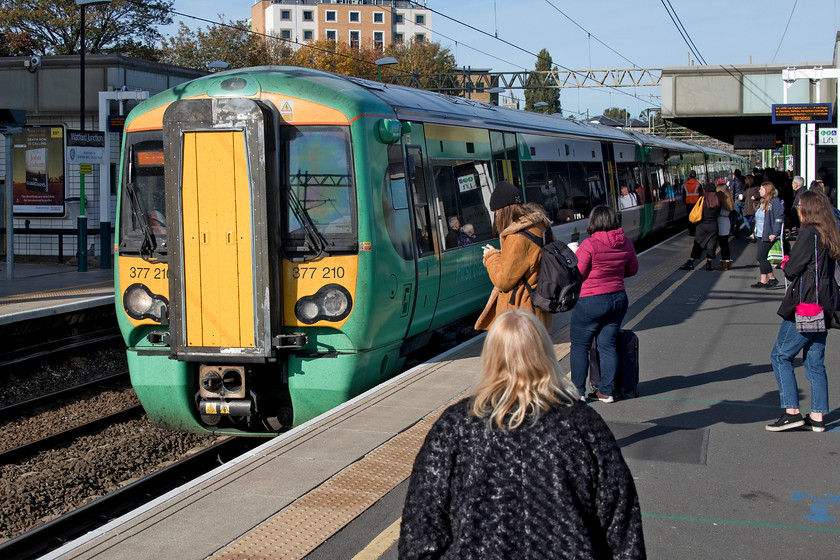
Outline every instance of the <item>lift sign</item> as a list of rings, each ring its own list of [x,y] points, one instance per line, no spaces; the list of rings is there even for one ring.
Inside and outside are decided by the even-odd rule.
[[[838,145],[838,128],[820,128],[819,131],[818,141],[818,145]]]

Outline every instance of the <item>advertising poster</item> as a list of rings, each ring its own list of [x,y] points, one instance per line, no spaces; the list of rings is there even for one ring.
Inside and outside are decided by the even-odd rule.
[[[13,210],[15,215],[44,216],[54,215],[61,216],[65,214],[64,129],[60,126],[28,127],[21,133],[13,137],[12,167],[13,171]]]

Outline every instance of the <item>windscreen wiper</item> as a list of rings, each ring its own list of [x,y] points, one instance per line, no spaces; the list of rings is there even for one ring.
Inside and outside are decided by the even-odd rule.
[[[150,227],[146,218],[146,213],[138,196],[133,181],[133,147],[129,147],[128,179],[126,183],[126,188],[132,213],[143,234],[144,239],[140,251],[140,255],[145,261],[150,262],[153,260],[154,253],[158,246],[156,238]]]
[[[297,221],[303,227],[306,237],[305,243],[308,248],[316,254],[310,260],[315,260],[325,253],[327,246],[327,242],[315,225],[308,212],[299,199],[294,189],[290,186],[288,190],[290,207]]]

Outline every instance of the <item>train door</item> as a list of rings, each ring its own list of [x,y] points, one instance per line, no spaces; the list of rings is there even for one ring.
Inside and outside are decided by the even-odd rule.
[[[426,168],[421,145],[407,144],[405,148],[405,159],[406,175],[415,239],[416,271],[416,285],[414,306],[408,336],[418,334],[427,330],[433,319],[438,299],[440,282],[440,262],[438,250],[440,241],[434,233],[433,213],[427,191]],[[419,132],[414,128],[415,141]]]
[[[506,180],[516,186],[521,186],[519,159],[517,148],[516,135],[512,133],[504,133],[491,130],[490,134],[491,146],[493,154],[493,162],[496,181]]]

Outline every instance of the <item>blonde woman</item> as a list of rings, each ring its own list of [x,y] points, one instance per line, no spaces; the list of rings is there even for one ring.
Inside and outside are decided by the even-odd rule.
[[[403,512],[399,548],[400,559],[445,558],[645,558],[640,508],[633,479],[609,428],[595,411],[579,401],[580,395],[560,371],[549,333],[533,313],[514,309],[498,316],[489,331],[482,351],[480,377],[470,397],[447,408],[430,431],[415,461]]]
[[[731,213],[735,210],[735,205],[731,194],[728,188],[725,184],[718,184],[716,187],[716,195],[720,203],[720,213],[717,219],[718,230],[717,235],[718,246],[720,247],[720,254],[721,262],[712,270],[723,271],[731,270],[731,252],[728,239],[731,233],[732,222],[730,218]]]
[[[763,182],[760,187],[759,193],[761,197],[755,216],[755,235],[757,248],[756,257],[759,264],[760,274],[760,281],[750,286],[757,289],[772,288],[778,285],[778,281],[774,275],[772,266],[767,259],[769,251],[776,239],[781,236],[784,219],[784,205],[777,197],[776,187],[770,182]]]

